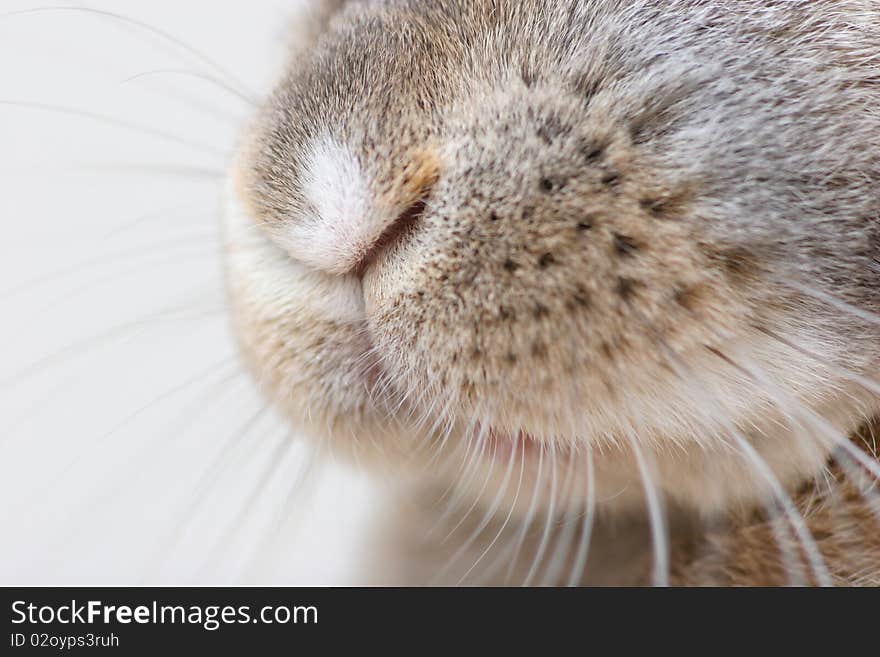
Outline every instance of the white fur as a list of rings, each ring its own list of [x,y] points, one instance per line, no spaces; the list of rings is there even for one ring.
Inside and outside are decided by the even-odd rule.
[[[308,203],[314,211],[313,215],[293,218],[278,236],[282,244],[295,258],[322,270],[340,273],[348,271],[355,266],[378,237],[377,228],[371,220],[372,211],[368,181],[358,161],[350,151],[330,136],[322,135],[314,140],[305,159],[305,173],[303,177],[303,188]]]
[[[274,314],[299,310],[319,319],[341,322],[354,322],[363,319],[363,298],[359,281],[354,277],[342,277],[329,281],[323,276],[312,271],[305,265],[294,260],[267,237],[250,215],[236,192],[235,175],[231,175],[226,189],[224,207],[225,241],[230,279],[247,290],[248,297],[257,301],[257,306],[267,313]]]

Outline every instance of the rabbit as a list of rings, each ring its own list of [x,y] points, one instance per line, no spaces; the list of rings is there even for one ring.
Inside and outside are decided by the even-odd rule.
[[[880,585],[880,509],[875,488],[880,469],[874,437],[880,423],[880,4],[872,0],[314,0],[294,25],[291,52],[281,79],[241,135],[224,196],[225,265],[232,326],[253,378],[291,424],[339,458],[356,463],[387,484],[388,496],[363,559],[364,581],[381,585]]]

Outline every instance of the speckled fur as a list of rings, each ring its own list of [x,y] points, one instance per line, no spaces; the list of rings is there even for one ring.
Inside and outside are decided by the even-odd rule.
[[[356,0],[321,3],[300,28],[289,70],[244,137],[229,189],[241,220],[228,230],[230,291],[238,336],[259,381],[295,422],[342,452],[390,472],[424,521],[400,524],[413,537],[435,515],[424,493],[457,481],[461,508],[492,506],[507,462],[497,457],[501,436],[527,435],[531,452],[551,449],[572,472],[567,489],[552,496],[539,481],[530,505],[540,513],[575,513],[582,508],[585,473],[573,464],[588,445],[594,454],[600,515],[588,583],[639,583],[638,557],[600,561],[646,520],[636,450],[644,450],[671,517],[673,583],[780,584],[793,579],[766,528],[749,519],[771,498],[772,485],[731,446],[731,432],[749,443],[801,507],[837,584],[873,584],[880,578],[877,516],[840,470],[828,495],[824,476],[839,443],[878,413],[877,388],[863,383],[880,369],[880,255],[880,4],[871,0],[687,0],[651,1]],[[387,236],[373,248],[328,267],[301,248],[300,236],[331,229],[332,217],[319,216],[302,183],[309,146],[320,136],[354,154],[368,186],[370,218]],[[492,443],[468,479],[457,475],[474,460],[465,449],[474,433]],[[387,581],[427,582],[400,557],[390,558]],[[521,517],[529,500],[500,491],[498,499]],[[426,572],[434,570],[424,544],[415,539]],[[525,478],[535,477],[533,457],[522,456]],[[735,557],[709,569],[720,550]],[[725,549],[680,549],[681,542]]]

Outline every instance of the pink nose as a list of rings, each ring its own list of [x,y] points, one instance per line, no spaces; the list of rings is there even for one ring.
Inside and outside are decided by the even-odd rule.
[[[304,162],[304,173],[301,178],[302,190],[309,208],[303,217],[294,217],[281,229],[279,237],[285,249],[296,259],[320,270],[339,275],[353,274],[362,275],[377,256],[410,230],[425,209],[428,196],[439,175],[438,161],[433,152],[424,150],[415,151],[403,161],[409,162],[399,170],[382,177],[369,177],[351,152],[336,142],[327,139],[315,142]]]

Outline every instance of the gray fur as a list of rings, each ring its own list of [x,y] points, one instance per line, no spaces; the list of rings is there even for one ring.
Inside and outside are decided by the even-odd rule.
[[[608,492],[632,478],[633,456],[622,443],[629,431],[656,450],[658,484],[677,507],[713,513],[756,503],[768,492],[742,493],[742,466],[719,459],[716,439],[732,422],[748,434],[784,485],[793,489],[818,474],[813,445],[778,429],[787,419],[777,396],[755,388],[754,374],[726,354],[728,341],[739,340],[775,385],[846,433],[878,409],[877,399],[840,372],[872,378],[880,368],[880,155],[880,4],[872,0],[373,0],[326,4],[248,136],[241,180],[255,219],[273,237],[322,221],[302,189],[303,166],[311,140],[327,134],[354,153],[376,197],[391,196],[409,223],[344,276],[360,278],[364,295],[363,326],[380,380],[369,400],[361,399],[358,379],[342,392],[334,379],[296,389],[332,425],[370,434],[364,424],[347,425],[350,405],[403,409],[397,418],[411,439],[427,426],[456,426],[459,435],[484,424],[511,435],[525,431],[537,444],[576,449],[585,442],[603,448],[599,466]],[[682,400],[704,384],[688,382],[680,369],[706,373],[732,401],[702,410]],[[396,196],[401,175],[429,152],[440,168],[413,196]],[[262,319],[265,335],[243,338],[261,372],[277,325]],[[284,353],[291,370],[308,371],[327,360],[288,336],[301,351]],[[817,351],[819,363],[806,363],[767,339],[770,333]],[[281,399],[292,397],[282,375],[262,372]],[[314,271],[331,282],[341,272]],[[684,444],[685,456],[668,455]]]

